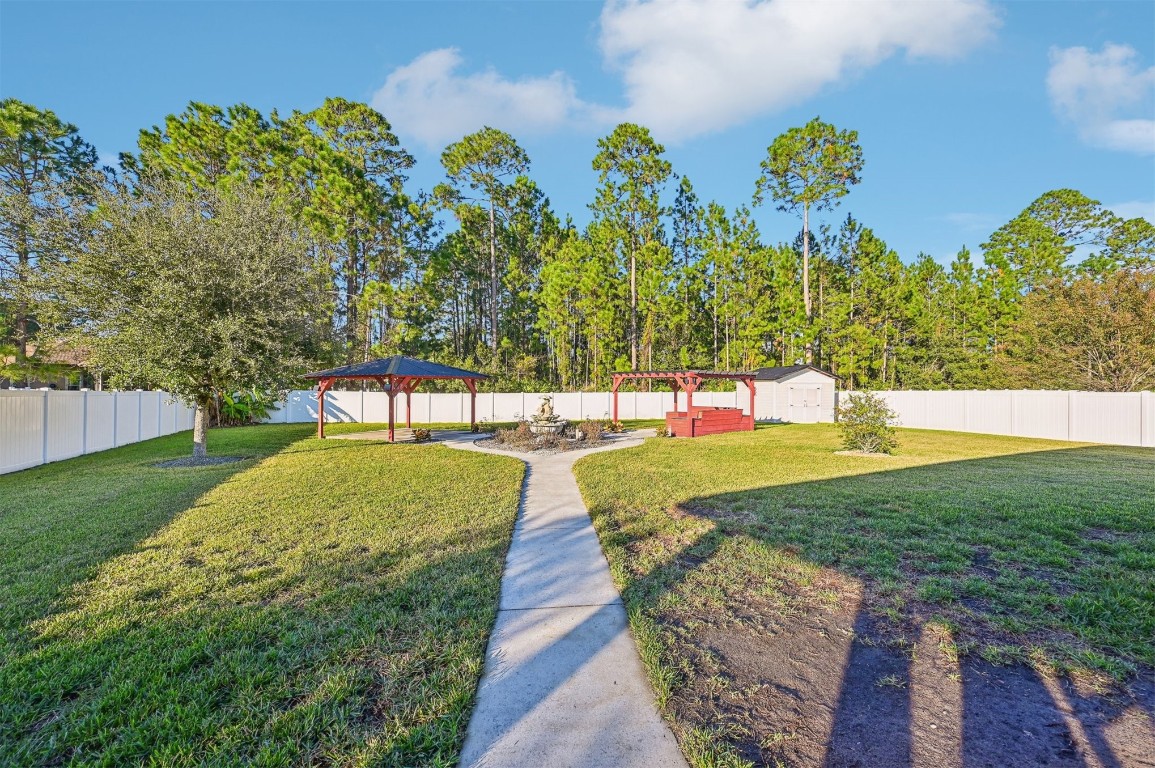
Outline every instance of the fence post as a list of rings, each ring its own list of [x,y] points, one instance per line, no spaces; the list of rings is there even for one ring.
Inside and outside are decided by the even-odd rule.
[[[49,407],[49,390],[45,389],[43,393],[42,426],[42,464],[48,463],[49,431],[49,415],[48,411]]]
[[[86,389],[82,391],[82,449],[81,454],[83,455],[87,454],[87,440],[88,434],[87,425],[88,403],[88,392]]]
[[[143,393],[140,389],[136,390],[138,418],[138,424],[136,442],[141,442],[143,434],[142,430],[143,414]]]
[[[1072,396],[1072,392],[1068,391],[1066,394],[1067,398],[1066,421],[1065,439],[1070,440],[1072,439],[1072,432],[1074,399]]]

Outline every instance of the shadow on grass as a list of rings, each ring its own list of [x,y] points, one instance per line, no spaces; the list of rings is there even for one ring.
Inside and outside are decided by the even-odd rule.
[[[156,468],[153,464],[191,454],[190,431],[38,467],[0,477],[0,648],[19,641],[25,627],[44,616],[71,586],[88,578],[101,563],[132,548],[190,508],[207,492],[253,466],[254,461],[281,451],[308,435],[308,428],[290,427],[259,427],[209,431],[210,447],[214,455],[244,455],[249,461],[199,468]]]
[[[1135,766],[1155,752],[1155,498],[1150,451],[1093,446],[956,461],[688,498],[674,510],[675,530],[665,530],[643,514],[590,505],[612,562],[634,561],[635,569],[617,568],[627,605],[663,631],[660,663],[649,669],[683,735],[707,732],[712,745],[690,748],[706,766],[738,757],[754,763],[825,766],[986,765]],[[1081,670],[1110,674],[1127,684],[1102,695]],[[888,460],[863,458],[865,468]],[[652,563],[636,568],[648,550]]]
[[[23,602],[22,623],[9,641],[0,668],[0,762],[19,764],[289,764],[313,762],[448,765],[456,760],[481,668],[486,640],[496,612],[501,568],[513,523],[518,471],[493,467],[493,458],[453,456],[457,484],[431,490],[447,474],[448,449],[424,448],[425,462],[395,462],[389,473],[369,463],[421,448],[302,440],[300,427],[262,427],[235,431],[236,445],[213,432],[214,452],[240,452],[257,441],[275,460],[225,468],[149,471],[149,462],[167,458],[168,445],[96,462],[112,495],[91,494],[90,507],[123,517],[114,533],[46,575],[55,577]],[[68,538],[68,504],[61,501],[55,531]],[[150,485],[151,471],[168,482]]]
[[[396,574],[397,554],[358,559],[346,553],[291,575],[235,573],[270,597],[242,604],[229,600],[168,601],[169,595],[142,588],[115,601],[52,617],[32,647],[7,662],[0,672],[5,697],[0,709],[0,750],[17,765],[84,764],[301,764],[323,754],[330,762],[396,765],[448,765],[456,758],[469,717],[487,636],[496,612],[496,573],[489,588],[458,577],[465,571],[492,570],[502,551],[501,546],[413,562]],[[278,596],[291,586],[283,581],[295,581],[292,598]]]

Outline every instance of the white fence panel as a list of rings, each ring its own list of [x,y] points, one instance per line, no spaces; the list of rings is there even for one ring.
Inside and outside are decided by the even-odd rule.
[[[31,390],[0,390],[0,474],[99,451],[191,427],[193,410],[182,405],[168,402],[168,394],[155,392],[107,392]]]
[[[999,390],[995,391],[891,391],[877,392],[897,414],[899,425],[916,428],[951,429],[977,433],[1133,446],[1155,447],[1155,392],[1113,393],[1063,391]],[[959,408],[959,396],[963,397],[963,407]],[[849,392],[843,395],[852,398],[855,393]]]
[[[430,410],[429,423],[459,423],[469,419],[468,402],[458,394],[433,393],[429,395],[430,401]]]
[[[295,423],[317,420],[317,395],[315,391],[294,391],[289,394],[286,410],[286,422]]]
[[[1155,392],[1141,392],[1141,408],[1142,412],[1141,425],[1141,445],[1148,447],[1155,447]]]
[[[1011,397],[1009,391],[966,391],[966,427],[964,431],[988,434],[998,434],[1007,435],[1011,434],[1012,428]],[[934,393],[936,401],[941,402],[941,398]],[[928,402],[932,393],[927,392]]]
[[[1105,393],[1071,392],[1070,439],[1085,442],[1108,442],[1116,444],[1135,446],[1141,445],[1142,408],[1142,393]]]
[[[325,421],[358,423],[363,421],[363,393],[357,389],[353,391],[333,391],[327,392],[324,399],[325,403]],[[316,407],[314,402],[314,417]]]
[[[353,420],[365,423],[384,423],[388,421],[388,397],[385,392],[377,391],[357,392],[360,397],[361,418]],[[395,399],[395,419],[404,420],[406,402],[404,393],[399,393]],[[331,396],[337,393],[331,392],[326,394],[326,401]]]
[[[948,391],[942,393],[943,397],[935,399],[933,404],[927,398],[925,423],[927,428],[952,431],[967,431],[968,393],[963,391]]]
[[[43,463],[46,392],[38,391],[0,391],[0,425],[3,429],[4,439],[0,439],[0,472],[11,472]]]
[[[579,420],[583,418],[582,407],[582,393],[551,393],[553,400],[552,404],[556,414],[567,420]],[[526,397],[532,404],[527,404],[531,415],[537,410],[541,395],[531,396]]]
[[[84,429],[86,435],[85,452],[90,453],[109,449],[115,447],[115,394],[102,392],[87,392],[87,411]]]
[[[581,415],[583,419],[612,419],[612,397],[610,392],[582,392],[581,397]]]
[[[114,394],[115,412],[115,445],[120,446],[138,441],[140,429],[140,400],[137,392],[118,392]]]
[[[55,392],[47,391],[45,403],[47,407],[47,432],[45,436],[45,446],[44,461],[49,462],[61,460],[81,455],[85,452],[85,392]]]
[[[539,404],[540,395],[517,393],[494,393],[493,398],[493,421],[512,421],[516,420],[536,411]],[[467,399],[469,395],[464,395],[462,399]]]
[[[1091,393],[1056,391],[971,391],[876,391],[896,413],[900,426],[990,434],[1155,447],[1155,393]],[[335,421],[387,422],[387,397],[383,392],[337,391],[326,394],[326,418]],[[412,423],[463,423],[469,420],[469,393],[418,393],[414,394]],[[477,397],[477,420],[508,421],[529,416],[539,408],[544,393],[479,393]],[[612,394],[607,392],[552,393],[554,411],[565,419],[608,418],[612,413]],[[673,391],[618,393],[619,419],[661,419],[675,404]],[[289,394],[287,404],[276,411],[268,421],[304,422],[316,420],[316,392],[296,391]],[[694,403],[719,407],[747,407],[746,395],[735,392],[695,392]],[[397,396],[397,422],[404,422],[405,398]],[[184,429],[191,426],[191,410],[183,409]],[[121,393],[126,402],[140,393]],[[128,427],[136,428],[129,422],[136,411],[124,417]],[[685,406],[685,394],[679,394],[679,405]],[[854,397],[854,392],[845,392],[842,397]]]
[[[1046,439],[1069,440],[1069,423],[1070,393],[1063,391],[1015,391],[1010,393],[1012,404],[1012,421],[1010,435]]]
[[[155,392],[140,392],[139,396],[140,400],[140,417],[139,440],[145,440],[154,438],[160,435],[159,424],[159,411],[161,399],[160,394]]]

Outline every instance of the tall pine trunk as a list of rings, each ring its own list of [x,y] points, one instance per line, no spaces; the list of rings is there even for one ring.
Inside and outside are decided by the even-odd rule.
[[[803,209],[804,215],[803,244],[803,293],[807,330],[807,340],[805,346],[805,362],[810,365],[813,361],[813,344],[810,338],[812,327],[812,306],[809,282],[809,240],[808,217],[808,205],[804,205]]]
[[[632,248],[630,254],[630,281],[631,303],[630,338],[631,356],[631,369],[635,371],[638,369],[637,361],[638,355],[637,309],[636,268],[636,249]]]
[[[490,319],[490,348],[496,354],[499,345],[498,332],[498,278],[496,252],[496,236],[494,204],[491,197],[489,210],[490,246],[490,289],[489,293],[490,305],[489,309]]]

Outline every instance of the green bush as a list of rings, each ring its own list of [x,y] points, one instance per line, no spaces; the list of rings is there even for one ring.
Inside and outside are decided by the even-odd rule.
[[[240,426],[259,423],[268,418],[270,410],[276,405],[277,398],[274,394],[261,392],[256,388],[236,393],[225,393],[220,401],[218,422],[220,426]]]
[[[848,450],[870,453],[892,454],[897,446],[896,432],[893,426],[896,416],[881,397],[869,392],[857,392],[845,398],[845,402],[838,408],[837,415],[844,447]]]

